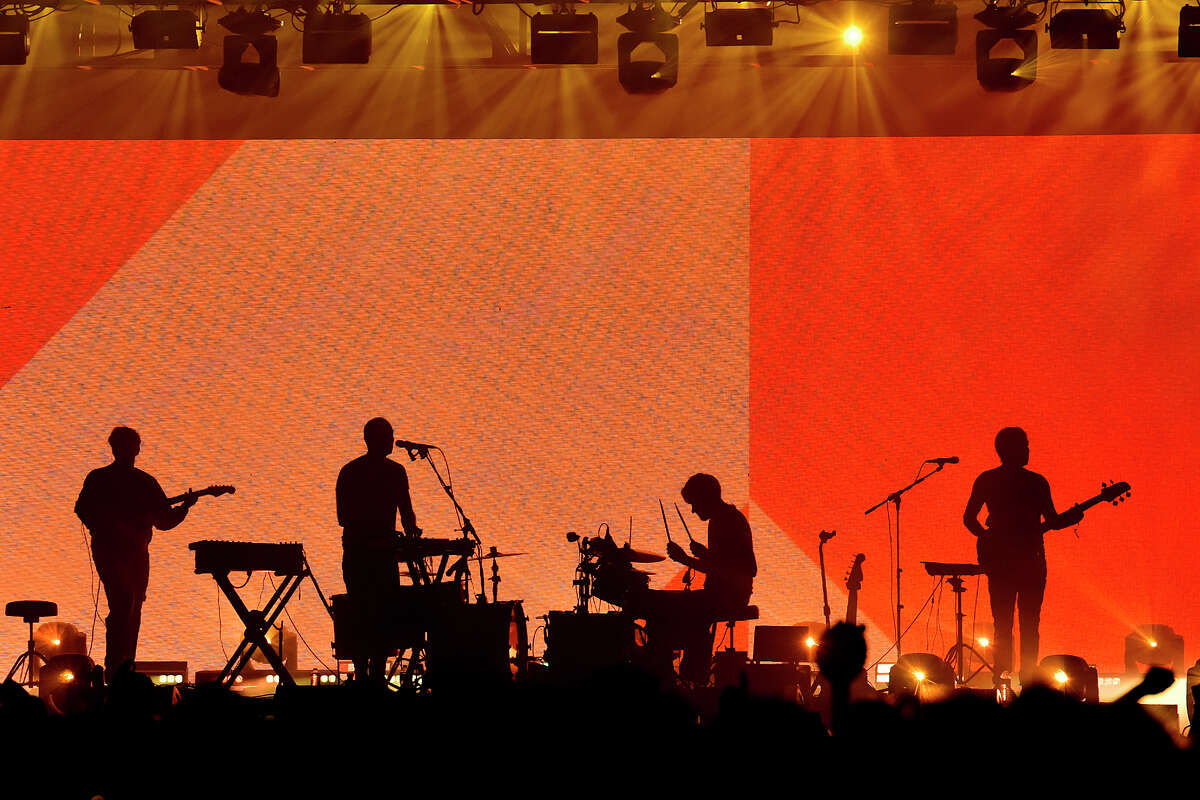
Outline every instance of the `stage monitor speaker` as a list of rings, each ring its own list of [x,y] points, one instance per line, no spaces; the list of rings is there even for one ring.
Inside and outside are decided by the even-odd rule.
[[[889,54],[914,55],[953,55],[956,49],[958,28],[957,23],[957,6],[953,3],[938,3],[920,0],[910,3],[889,6],[888,49]]]
[[[705,12],[704,25],[707,46],[771,46],[773,42],[772,10],[765,8],[750,8],[748,9],[717,9]]]
[[[6,14],[0,11],[0,65],[24,65],[30,52],[29,18],[22,14]]]
[[[366,14],[312,12],[305,19],[302,40],[302,62],[312,64],[365,64],[369,62],[372,49],[372,31],[370,18]]]
[[[130,20],[129,29],[132,34],[134,48],[151,50],[164,49],[200,49],[201,31],[196,15],[191,10],[175,9],[173,10],[151,10],[138,13]]]
[[[598,20],[595,14],[558,14],[540,13],[533,16],[531,23],[531,61],[535,64],[598,64]]]
[[[178,685],[188,683],[188,661],[134,661],[134,672],[149,676],[156,685]]]
[[[750,696],[796,702],[800,696],[802,689],[806,690],[811,680],[811,669],[806,665],[802,666],[791,663],[761,663],[751,662],[744,665],[744,672],[747,690]]]
[[[1185,5],[1180,8],[1178,38],[1178,56],[1186,58],[1200,57],[1200,6]]]
[[[809,648],[805,645],[809,634],[809,627],[804,625],[784,626],[759,625],[754,628],[752,660],[759,662],[779,662],[796,663],[809,661]]]

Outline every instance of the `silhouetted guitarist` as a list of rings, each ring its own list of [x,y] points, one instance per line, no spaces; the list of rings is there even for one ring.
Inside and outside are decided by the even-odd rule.
[[[1020,639],[1020,679],[1023,686],[1033,679],[1038,659],[1039,636],[1038,629],[1047,575],[1043,536],[1046,530],[1060,529],[1079,523],[1083,512],[1076,507],[1060,514],[1055,510],[1048,482],[1044,477],[1025,468],[1029,458],[1029,442],[1022,428],[1010,427],[1000,431],[995,438],[995,447],[1002,465],[982,473],[976,480],[963,517],[964,524],[978,539],[979,563],[986,571],[995,632],[995,652],[994,674],[997,679],[1012,668],[1013,622],[1014,608],[1019,607]],[[979,523],[978,514],[986,504],[988,512],[986,526]]]
[[[664,643],[678,642],[685,655],[680,666],[680,678],[701,685],[707,684],[713,649],[712,623],[746,607],[752,592],[753,580],[757,573],[751,530],[746,518],[736,506],[723,501],[720,483],[714,476],[700,473],[690,477],[681,490],[681,496],[700,520],[708,521],[708,545],[691,542],[692,557],[674,542],[668,543],[667,551],[670,558],[705,575],[703,589],[690,591],[648,590],[635,600],[633,612],[646,615],[648,644],[660,650]]]
[[[170,530],[182,522],[198,497],[193,493],[184,494],[179,507],[173,507],[155,478],[133,465],[140,451],[140,435],[129,427],[115,427],[107,438],[115,460],[110,465],[93,470],[86,477],[74,510],[91,534],[91,548],[97,573],[104,588],[109,609],[106,619],[105,675],[109,681],[121,665],[135,660],[143,604],[145,600],[149,574],[149,547],[153,529]]]
[[[411,501],[406,470],[401,464],[388,458],[394,447],[393,428],[385,418],[377,417],[366,422],[363,434],[367,452],[345,465],[339,473],[336,486],[337,516],[343,531],[343,575],[347,593],[357,612],[354,627],[357,633],[353,659],[357,679],[381,681],[385,678],[386,658],[394,648],[391,616],[394,612],[399,585],[399,577],[394,544],[398,512],[405,534],[416,537],[420,535]]]

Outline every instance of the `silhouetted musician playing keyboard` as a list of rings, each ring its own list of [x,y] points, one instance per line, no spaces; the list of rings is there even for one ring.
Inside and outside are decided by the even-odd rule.
[[[399,587],[399,575],[394,553],[397,512],[406,536],[420,536],[412,506],[406,470],[401,464],[388,458],[394,447],[393,428],[387,420],[377,416],[366,423],[364,433],[367,452],[344,466],[338,475],[336,491],[338,521],[343,528],[343,576],[348,596],[358,611],[355,627],[358,633],[353,659],[358,680],[385,680],[386,658],[393,649],[391,615],[394,611]]]

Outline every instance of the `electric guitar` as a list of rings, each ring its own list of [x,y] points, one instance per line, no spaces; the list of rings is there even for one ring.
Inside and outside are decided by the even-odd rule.
[[[1012,555],[1007,552],[1010,546],[1003,536],[998,536],[990,532],[977,538],[977,554],[979,566],[986,573],[1012,559]],[[1102,490],[1098,494],[1071,507],[1063,515],[1077,510],[1081,513],[1100,503],[1108,502],[1115,506],[1125,501],[1131,494],[1130,484],[1126,482],[1102,484]],[[1048,522],[1043,522],[1039,534],[1043,534],[1052,529]]]
[[[204,489],[198,490],[189,490],[182,494],[172,497],[167,498],[168,505],[174,505],[190,498],[198,498],[202,496],[210,496],[215,497],[236,492],[235,487],[230,485],[212,485]]]
[[[865,560],[864,553],[857,553],[848,571],[845,583],[847,591],[847,605],[845,622],[851,625],[857,625],[857,597],[862,585],[863,575],[862,564]],[[832,716],[832,687],[825,675],[818,675],[814,683],[809,708],[819,714],[825,727],[830,727]],[[878,693],[870,684],[866,676],[866,671],[862,671],[850,684],[849,693],[851,702],[857,702],[878,699]]]

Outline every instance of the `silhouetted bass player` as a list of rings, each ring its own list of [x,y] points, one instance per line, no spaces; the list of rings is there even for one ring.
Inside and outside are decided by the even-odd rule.
[[[115,427],[108,438],[114,459],[110,465],[93,470],[86,477],[74,510],[91,534],[91,549],[97,573],[104,588],[109,609],[106,619],[105,673],[109,680],[120,666],[135,659],[143,604],[146,597],[149,573],[149,547],[153,529],[170,530],[182,522],[198,498],[189,492],[178,507],[172,507],[157,480],[133,465],[140,452],[140,435],[129,427]]]
[[[398,512],[405,534],[414,537],[420,535],[411,501],[406,470],[401,464],[388,458],[394,447],[393,428],[385,418],[377,417],[366,422],[363,434],[367,452],[346,464],[339,473],[336,486],[337,519],[343,528],[343,576],[348,596],[357,612],[356,625],[359,641],[355,647],[354,658],[356,677],[363,680],[383,681],[386,658],[393,649],[391,615],[394,611],[399,585],[399,576],[394,544]]]
[[[708,544],[691,543],[692,557],[674,542],[668,543],[667,550],[670,559],[705,574],[703,589],[693,591],[647,590],[634,600],[632,611],[645,617],[647,624],[648,647],[670,656],[664,645],[678,643],[684,651],[684,659],[680,666],[680,678],[702,685],[707,682],[713,647],[712,623],[744,608],[748,604],[757,570],[750,525],[737,506],[724,502],[719,482],[714,476],[701,473],[690,477],[681,490],[681,495],[700,519],[708,522]]]
[[[995,630],[995,654],[994,673],[997,678],[1012,668],[1013,623],[1014,607],[1019,606],[1020,638],[1020,679],[1023,686],[1033,680],[1038,658],[1040,614],[1047,576],[1043,536],[1046,530],[1065,528],[1080,522],[1083,512],[1076,508],[1060,514],[1055,510],[1048,482],[1044,477],[1025,468],[1029,458],[1029,442],[1022,428],[1011,427],[1000,430],[995,439],[995,447],[1002,465],[982,473],[976,480],[963,517],[964,524],[978,539],[979,562],[986,572]],[[986,526],[979,523],[978,514],[986,504],[988,512]]]

